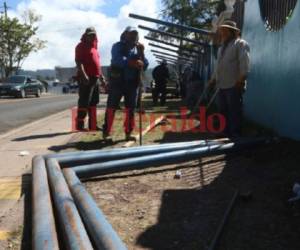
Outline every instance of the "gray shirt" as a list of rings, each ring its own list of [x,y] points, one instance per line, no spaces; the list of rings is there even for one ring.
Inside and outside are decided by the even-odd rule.
[[[216,81],[216,87],[222,89],[226,89],[234,87],[236,83],[241,76],[246,76],[250,71],[250,48],[247,42],[241,39],[237,38],[230,42],[224,50],[224,45],[220,47],[218,52],[217,61],[215,67],[215,71],[213,77]]]

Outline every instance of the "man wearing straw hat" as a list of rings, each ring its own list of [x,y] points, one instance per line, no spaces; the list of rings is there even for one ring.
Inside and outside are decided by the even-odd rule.
[[[215,71],[212,78],[209,83],[209,87],[215,85],[219,90],[217,98],[217,104],[220,113],[224,115],[226,119],[226,127],[224,132],[230,137],[239,136],[241,132],[242,114],[242,97],[245,87],[247,76],[250,71],[250,49],[248,43],[240,38],[240,32],[235,22],[227,20],[223,24],[219,26],[218,32],[220,35],[222,45],[219,50],[215,67]]]

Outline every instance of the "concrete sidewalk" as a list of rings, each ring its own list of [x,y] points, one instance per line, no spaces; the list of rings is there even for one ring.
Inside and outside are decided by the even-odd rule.
[[[22,194],[29,190],[31,182],[31,161],[33,156],[43,154],[54,153],[49,148],[54,145],[58,146],[67,144],[71,139],[80,137],[80,133],[72,133],[72,125],[71,110],[67,110],[56,114],[9,132],[0,136],[0,224],[0,249],[2,249],[4,242],[11,236],[11,232],[16,231],[16,229],[23,226],[24,220],[23,216],[24,212],[24,198]]]

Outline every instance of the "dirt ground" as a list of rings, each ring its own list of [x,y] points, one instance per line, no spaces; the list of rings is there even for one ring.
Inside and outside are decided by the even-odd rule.
[[[214,235],[226,209],[236,189],[243,192],[252,191],[253,197],[250,201],[238,200],[219,243],[218,249],[241,250],[251,250],[255,249],[268,250],[285,250],[300,249],[300,208],[299,204],[290,205],[287,201],[293,195],[292,187],[295,182],[300,181],[300,143],[288,141],[283,141],[277,144],[236,155],[209,157],[182,164],[152,168],[141,171],[133,171],[99,178],[85,182],[87,188],[122,239],[130,249],[176,249],[181,250],[208,249]],[[174,179],[176,171],[181,171],[182,175],[180,179]]]

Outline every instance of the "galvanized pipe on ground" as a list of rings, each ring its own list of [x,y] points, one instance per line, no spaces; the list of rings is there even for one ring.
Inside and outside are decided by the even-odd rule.
[[[33,226],[32,235],[32,247],[34,250],[38,250],[42,249],[47,250],[56,250],[60,248],[58,242],[54,216],[51,201],[50,191],[49,188],[46,168],[45,166],[45,162],[42,156],[35,156],[32,161],[33,166],[32,169],[32,228]]]
[[[101,210],[98,207],[96,203],[84,187],[72,169],[68,168],[63,170],[64,175],[67,182],[80,214],[89,234],[96,249],[107,250],[126,250],[126,247],[105,217]]]
[[[221,145],[212,145],[190,149],[164,153],[154,155],[137,157],[128,159],[126,161],[122,160],[108,161],[108,162],[92,164],[88,165],[77,166],[73,168],[75,172],[79,178],[87,178],[94,177],[99,175],[108,174],[124,171],[139,169],[142,169],[150,167],[159,166],[178,163],[197,159],[204,156],[213,155],[223,154],[232,152],[246,148],[250,148],[254,146],[258,146],[267,142],[267,140],[263,138],[259,139],[255,139],[245,140],[234,143],[229,143]]]
[[[75,250],[85,249],[86,250],[93,249],[91,242],[88,236],[75,204],[61,170],[58,162],[54,159],[48,159],[46,162],[50,186],[57,215],[59,224],[59,227],[61,227],[63,234],[64,242],[66,249]]]

